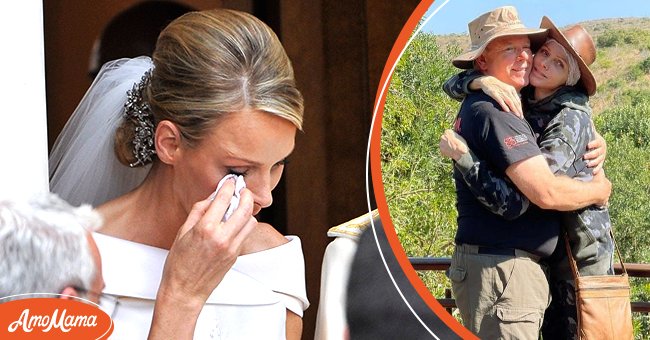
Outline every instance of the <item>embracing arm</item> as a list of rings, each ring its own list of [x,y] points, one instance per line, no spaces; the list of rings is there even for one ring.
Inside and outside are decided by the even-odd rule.
[[[595,129],[595,127],[593,127],[595,135],[595,139],[594,139],[587,144],[588,152],[582,157],[588,162],[588,166],[593,169],[593,174],[596,174],[601,171],[604,165],[605,160],[607,151],[607,145],[605,140]]]
[[[443,85],[443,90],[447,95],[453,99],[458,101],[462,101],[467,94],[471,93],[469,86],[472,81],[483,76],[481,72],[477,70],[466,70],[454,75],[446,81]],[[473,90],[478,90],[478,88],[474,88]]]
[[[155,304],[152,322],[148,339],[192,339],[197,319],[205,302],[233,265],[241,251],[242,245],[257,225],[257,221],[252,217],[253,207],[252,193],[247,189],[242,190],[239,206],[227,222],[221,222],[235,189],[234,181],[228,180],[220,189],[214,201],[204,200],[195,204],[186,221],[180,229],[167,257]]]
[[[503,82],[492,76],[487,76],[476,70],[467,70],[450,77],[443,85],[443,91],[450,97],[458,101],[462,101],[466,95],[479,90],[491,97],[500,105],[504,112],[511,112],[520,118],[523,118],[523,111],[519,92],[512,86]]]
[[[607,180],[602,172],[595,176],[591,182],[583,182],[564,176],[555,176],[550,170],[543,156],[539,155],[512,164],[506,170],[506,174],[523,194],[532,202],[543,209],[550,209],[564,211],[573,211],[593,204],[600,205],[605,205],[611,192],[611,183]]]
[[[501,216],[509,220],[514,219],[525,213],[529,206],[529,200],[517,190],[515,186],[508,180],[493,173],[467,146],[463,138],[451,130],[446,130],[441,137],[440,148],[442,154],[455,160],[454,165],[457,170],[462,174],[463,178],[469,189],[480,202],[484,206],[493,213]]]
[[[528,178],[525,183],[536,198],[527,195],[532,201],[539,200],[539,206],[549,209],[564,210],[575,210],[592,204],[603,205],[607,202],[612,186],[602,173],[593,177],[593,183],[571,180],[565,176],[576,177],[582,177],[586,163],[580,161],[587,149],[588,144],[594,135],[591,120],[588,114],[580,109],[564,108],[550,121],[543,134],[540,143],[540,149],[550,172],[556,175],[552,181],[548,182],[541,179]],[[507,169],[506,174],[510,170],[520,176],[518,180],[522,181],[521,170],[526,171],[528,164],[518,164],[512,169]],[[539,176],[548,176],[548,172],[540,171]],[[524,168],[515,171],[519,166]],[[516,184],[517,182],[513,177],[512,179]],[[518,185],[519,189],[525,190]]]
[[[452,158],[456,161],[454,165],[460,172],[469,189],[488,210],[507,219],[513,219],[524,213],[528,206],[528,199],[519,193],[517,189],[511,182],[495,174],[476,156],[468,148],[462,137],[450,130],[446,130],[440,140],[440,149],[442,154]],[[547,162],[548,167],[551,173],[556,174],[575,176],[581,169],[575,169],[576,159],[582,156],[592,135],[591,122],[588,115],[583,111],[565,108],[550,123],[544,133],[540,146],[541,151]],[[552,188],[549,192],[542,192],[532,200],[538,200],[538,205],[560,210],[571,210],[572,205],[568,205],[566,209],[562,209],[557,205],[566,204],[561,202],[561,198],[550,198],[549,194],[563,193]],[[576,209],[583,207],[581,201],[576,201]]]

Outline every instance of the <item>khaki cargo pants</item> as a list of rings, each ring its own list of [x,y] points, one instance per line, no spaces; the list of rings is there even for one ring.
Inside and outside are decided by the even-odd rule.
[[[501,255],[479,254],[479,247],[471,245],[457,245],[454,252],[449,273],[452,284],[452,289],[465,327],[483,339],[529,339],[534,340],[539,338],[539,333],[543,320],[544,312],[550,302],[549,287],[545,270],[537,261],[537,257],[524,251],[515,250],[513,255]]]

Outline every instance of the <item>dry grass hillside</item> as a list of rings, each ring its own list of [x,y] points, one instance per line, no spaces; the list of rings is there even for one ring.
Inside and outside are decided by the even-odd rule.
[[[599,87],[597,92],[590,100],[596,116],[611,104],[618,105],[623,93],[635,92],[639,95],[650,95],[650,18],[616,18],[590,21],[580,23],[591,33],[597,45],[598,50],[597,59],[591,67]],[[469,44],[467,35],[450,35],[438,36],[438,41],[443,49],[451,45],[456,45],[465,50]]]

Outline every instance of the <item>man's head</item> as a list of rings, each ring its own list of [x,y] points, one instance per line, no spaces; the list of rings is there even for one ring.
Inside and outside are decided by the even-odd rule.
[[[475,68],[479,70],[484,74],[492,76],[520,90],[525,86],[528,85],[530,72],[532,68],[533,57],[530,45],[530,39],[526,36],[504,36],[491,41],[475,61]]]
[[[452,62],[456,67],[464,69],[475,68],[504,82],[520,89],[528,84],[528,78],[532,64],[532,50],[536,49],[543,44],[547,33],[545,29],[531,29],[524,26],[519,19],[516,9],[511,6],[505,6],[486,13],[473,20],[468,26],[471,40],[470,50],[455,58]]]
[[[74,208],[54,195],[48,194],[28,202],[19,202],[7,200],[0,201],[0,297],[22,294],[37,293],[51,293],[85,297],[97,302],[98,298],[97,292],[101,291],[104,284],[101,272],[101,264],[97,247],[89,232],[101,225],[101,218],[88,206]]]

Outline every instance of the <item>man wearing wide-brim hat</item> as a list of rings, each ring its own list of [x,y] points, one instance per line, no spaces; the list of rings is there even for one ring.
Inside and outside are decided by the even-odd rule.
[[[551,255],[557,243],[560,223],[558,213],[540,209],[573,210],[592,204],[604,204],[611,190],[611,184],[606,180],[589,186],[565,177],[556,177],[550,170],[536,143],[535,135],[528,123],[509,113],[503,112],[495,100],[480,92],[468,95],[463,102],[455,124],[456,131],[467,140],[468,145],[478,158],[484,160],[496,175],[509,177],[525,196],[538,206],[531,205],[518,219],[508,220],[485,209],[464,181],[459,169],[454,170],[458,203],[458,229],[455,240],[456,245],[449,273],[457,304],[465,326],[482,338],[537,339],[545,310],[550,300],[549,289],[544,267],[537,262],[542,258]],[[514,7],[507,6],[483,14],[468,25],[472,44],[470,50],[454,59],[453,64],[460,68],[474,68],[512,86],[518,91],[528,84],[528,78],[532,64],[532,48],[536,49],[545,39],[546,31],[542,29],[527,29],[520,22]]]

